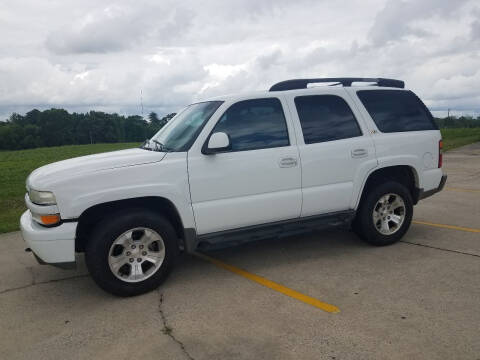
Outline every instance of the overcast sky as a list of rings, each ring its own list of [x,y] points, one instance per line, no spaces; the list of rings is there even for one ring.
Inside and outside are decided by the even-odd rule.
[[[126,114],[140,114],[140,95],[143,91],[144,114],[154,110],[160,115],[177,110],[191,102],[227,93],[266,89],[274,83],[288,78],[350,76],[389,77],[401,79],[424,100],[431,110],[438,111],[450,108],[466,112],[480,112],[480,2],[459,0],[353,0],[349,1],[295,0],[194,1],[144,0],[129,1],[3,0],[0,9],[0,119],[5,119],[13,111],[22,113],[33,108],[63,107],[71,111],[86,111],[93,109]]]

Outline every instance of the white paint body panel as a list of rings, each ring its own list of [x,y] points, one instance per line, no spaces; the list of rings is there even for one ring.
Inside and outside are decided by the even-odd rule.
[[[358,111],[365,120],[365,124],[371,134],[374,141],[379,168],[400,165],[407,165],[414,169],[415,175],[416,186],[426,191],[437,188],[440,183],[443,173],[442,169],[438,169],[439,142],[441,139],[441,134],[438,130],[383,133],[379,130],[368,112],[356,95],[357,90],[374,90],[379,88],[374,87],[360,88],[351,87],[345,89],[355,104]],[[360,199],[361,191],[366,180],[366,177],[357,195],[357,206]],[[425,156],[429,157],[434,160],[425,162]],[[382,90],[388,90],[388,88],[382,88]]]
[[[32,173],[26,181],[29,188],[53,191],[57,200],[57,206],[44,207],[33,204],[26,197],[26,204],[29,209],[38,213],[48,213],[47,207],[60,213],[62,219],[77,219],[84,211],[93,206],[102,203],[133,198],[157,196],[165,198],[175,205],[185,228],[195,228],[195,224],[190,199],[188,181],[186,152],[168,153],[155,152],[139,149],[131,149],[126,151],[112,152],[67,160],[40,168]],[[21,223],[22,235],[34,252],[45,262],[65,262],[74,261],[75,230],[77,222],[64,223],[57,227],[45,228],[28,219],[31,214],[22,216]],[[55,246],[59,248],[52,255],[48,255]],[[64,233],[70,231],[74,231],[68,237]],[[110,155],[111,161],[106,160]],[[51,241],[56,241],[56,246]]]
[[[110,164],[105,168],[100,168],[94,155],[86,157],[76,158],[45,166],[33,172],[27,180],[28,187],[38,189],[53,191],[57,200],[57,205],[62,219],[78,218],[85,210],[95,205],[112,201],[151,196],[158,196],[168,199],[176,206],[185,227],[194,227],[193,215],[190,203],[187,170],[186,152],[171,153],[167,154],[139,149],[130,149],[128,150],[101,154],[101,166],[105,166],[107,156],[112,156]],[[88,165],[77,168],[75,164],[85,161]]]
[[[202,234],[252,225],[294,218],[300,216],[301,200],[300,166],[281,168],[278,163],[281,157],[298,157],[296,148],[290,147],[207,155],[189,156],[189,170],[192,201],[197,227],[198,234]]]
[[[367,173],[377,166],[374,143],[360,113],[356,110],[355,105],[346,92],[344,88],[331,88],[319,87],[315,88],[292,91],[285,95],[290,109],[298,138],[298,145],[302,168],[302,184],[303,202],[301,216],[305,217],[330,212],[340,211],[353,208],[352,199],[356,196],[354,184],[364,178]],[[363,135],[358,137],[318,143],[310,144],[305,144],[302,130],[295,104],[295,96],[334,95],[343,98],[352,110],[361,130]],[[366,155],[355,159],[351,153],[356,150],[364,150]]]
[[[129,149],[78,157],[57,162],[43,166],[33,171],[28,178],[26,185],[37,190],[40,188],[44,191],[52,191],[51,187],[56,187],[55,190],[59,190],[56,185],[68,179],[102,170],[112,170],[133,165],[152,163],[161,161],[166,153],[149,151],[137,148]]]
[[[226,109],[235,102],[252,98],[244,97],[225,102],[212,118],[188,153],[188,169],[190,181],[191,198],[194,211],[198,234],[202,234],[294,218],[300,216],[301,202],[301,172],[295,135],[282,97],[271,93],[269,97],[279,98],[283,106],[289,132],[290,146],[274,148],[245,151],[221,153],[213,155],[205,155],[201,153],[201,149],[211,131]],[[292,167],[281,167],[280,161],[283,157],[297,159],[297,165]]]
[[[56,227],[46,228],[33,221],[30,211],[28,209],[21,217],[20,221],[22,236],[29,248],[39,257],[44,261],[48,263],[54,263],[71,262],[75,261],[75,254],[74,250],[75,244],[75,237],[77,222],[68,223],[64,223]]]

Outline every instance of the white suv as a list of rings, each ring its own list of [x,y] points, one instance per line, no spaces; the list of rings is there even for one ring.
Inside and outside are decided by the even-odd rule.
[[[375,245],[389,245],[400,239],[410,226],[414,205],[421,199],[443,189],[446,178],[442,171],[441,135],[429,111],[413,92],[404,89],[404,81],[376,78],[331,78],[327,79],[296,79],[275,84],[269,91],[221,97],[187,106],[140,148],[88,156],[58,162],[37,169],[27,179],[26,211],[21,218],[21,228],[24,239],[39,261],[59,266],[75,264],[75,253],[84,252],[89,271],[100,287],[114,294],[124,296],[140,294],[158,287],[168,274],[179,251],[192,252],[199,248],[229,244],[291,234],[332,226],[350,227],[364,240]],[[337,86],[307,86],[315,83],[329,83]]]

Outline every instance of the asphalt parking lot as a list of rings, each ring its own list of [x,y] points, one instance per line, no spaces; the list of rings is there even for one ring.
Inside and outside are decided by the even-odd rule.
[[[89,277],[82,262],[77,270],[67,271],[37,264],[31,255],[24,252],[24,244],[18,232],[0,235],[0,359],[82,359],[86,358],[105,359],[304,359],[480,359],[480,143],[446,153],[444,167],[449,177],[446,188],[443,192],[423,201],[415,208],[414,223],[402,242],[383,248],[369,247],[349,232],[327,231],[299,237],[267,241],[209,253],[210,258],[223,262],[215,264],[207,259],[191,256],[183,258],[164,286],[157,291],[135,298],[115,298],[101,291]]]

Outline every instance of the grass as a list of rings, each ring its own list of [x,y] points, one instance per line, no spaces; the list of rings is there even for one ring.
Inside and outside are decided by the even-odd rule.
[[[24,201],[25,189],[25,181],[28,175],[35,169],[46,164],[65,159],[80,156],[135,147],[140,145],[136,143],[116,143],[112,144],[77,145],[57,147],[30,149],[32,150],[8,151],[0,151],[0,233],[8,232],[18,230],[19,224],[19,217],[25,209]],[[444,152],[448,150],[475,142],[480,141],[480,128],[460,128],[456,129],[441,129],[444,145]]]
[[[480,141],[480,127],[476,128],[463,128],[445,129],[441,129],[442,137],[443,139],[444,151],[446,151],[459,147],[472,143]]]
[[[79,156],[123,149],[127,148],[138,147],[138,143],[116,143],[112,144],[75,145],[67,146],[42,148],[14,151],[0,151],[0,233],[14,231],[19,229],[19,219],[21,214],[25,211],[24,196],[26,191],[25,186],[25,181],[28,175],[35,169],[49,163]]]

